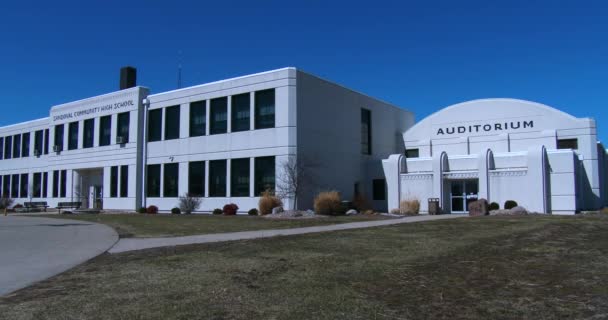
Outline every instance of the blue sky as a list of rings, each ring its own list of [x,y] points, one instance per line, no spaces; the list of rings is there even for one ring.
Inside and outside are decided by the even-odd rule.
[[[476,98],[508,97],[532,100],[558,108],[579,117],[594,117],[597,121],[600,140],[608,141],[608,115],[604,112],[608,99],[608,1],[392,1],[212,1],[108,1],[24,1],[0,4],[0,91],[3,111],[0,126],[47,116],[50,106],[117,90],[120,66],[132,65],[138,68],[138,83],[158,92],[177,88],[177,61],[183,64],[182,87],[281,67],[294,66],[413,111],[418,120],[448,105]]]

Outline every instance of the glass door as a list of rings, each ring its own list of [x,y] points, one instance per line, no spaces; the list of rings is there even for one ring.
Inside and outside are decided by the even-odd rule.
[[[450,184],[450,188],[451,210],[452,213],[468,213],[468,207],[470,203],[478,199],[478,180],[453,180]]]

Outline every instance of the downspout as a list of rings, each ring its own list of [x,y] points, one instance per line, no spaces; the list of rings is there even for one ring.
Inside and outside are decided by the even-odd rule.
[[[148,98],[145,98],[141,101],[144,107],[143,114],[143,119],[142,124],[143,128],[143,132],[142,143],[143,141],[142,150],[142,171],[141,180],[142,186],[141,190],[142,194],[141,195],[141,203],[140,208],[147,207],[146,204],[147,187],[146,183],[147,173],[147,159],[148,153],[147,155],[148,150],[147,145],[148,144],[147,137],[148,126],[147,123],[148,110],[150,105],[150,102]]]

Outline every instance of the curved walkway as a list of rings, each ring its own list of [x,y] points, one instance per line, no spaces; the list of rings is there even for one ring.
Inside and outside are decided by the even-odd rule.
[[[395,219],[349,223],[321,226],[297,228],[251,231],[188,236],[178,237],[152,238],[122,238],[107,252],[112,253],[118,253],[130,251],[161,247],[219,242],[273,237],[278,236],[297,235],[302,234],[354,229],[409,223],[424,221],[448,219],[467,217],[464,215],[423,215],[419,216],[409,217]]]
[[[4,295],[55,275],[67,270],[105,252],[118,241],[118,235],[113,229],[105,225],[82,221],[35,217],[13,216],[0,216],[0,296]]]

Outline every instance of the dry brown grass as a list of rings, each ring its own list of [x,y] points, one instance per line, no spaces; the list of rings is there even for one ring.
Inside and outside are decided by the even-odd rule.
[[[336,215],[342,212],[341,198],[339,192],[335,191],[324,191],[326,192],[321,192],[315,197],[314,202],[314,209],[317,214],[326,215]]]
[[[271,191],[269,190],[265,190],[261,195],[259,202],[258,201],[259,213],[261,215],[266,215],[272,213],[272,209],[278,207],[282,207],[283,205],[282,201]]]
[[[417,199],[407,199],[409,200],[405,200],[401,201],[399,211],[400,214],[409,215],[418,215],[420,210],[420,201]]]

